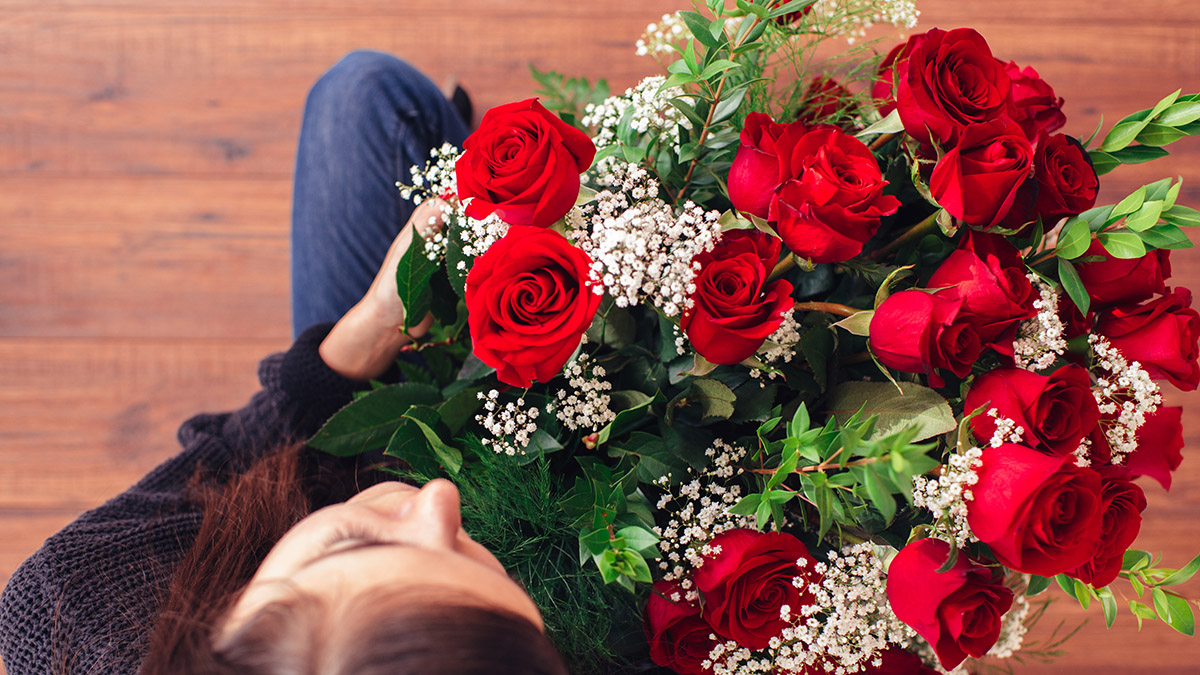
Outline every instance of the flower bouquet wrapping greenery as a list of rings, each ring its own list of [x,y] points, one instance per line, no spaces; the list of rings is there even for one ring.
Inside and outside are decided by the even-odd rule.
[[[863,40],[875,23],[916,26],[912,2],[852,0],[710,0],[651,25],[637,46],[666,69],[618,96],[584,80],[535,71],[540,97],[491,109],[461,149],[445,145],[398,187],[412,200],[440,199],[446,225],[409,251],[398,267],[397,286],[414,325],[432,312],[435,326],[417,347],[423,366],[402,362],[406,382],[377,386],[331,418],[310,445],[343,456],[378,448],[403,461],[405,479],[451,478],[461,487],[466,528],[521,579],[545,613],[548,630],[579,673],[661,668],[680,673],[962,673],[979,659],[1019,658],[1041,594],[1064,592],[1113,621],[1120,610],[1193,633],[1193,607],[1172,589],[1196,573],[1200,556],[1178,570],[1160,568],[1150,553],[1132,550],[1147,502],[1135,478],[1146,476],[1168,487],[1182,448],[1180,409],[1162,406],[1160,382],[1191,391],[1200,383],[1197,342],[1200,320],[1187,289],[1169,286],[1171,250],[1192,246],[1182,227],[1200,225],[1200,212],[1177,202],[1180,179],[1151,182],[1113,205],[1096,205],[1101,174],[1168,154],[1162,147],[1200,132],[1200,95],[1173,94],[1084,141],[1063,133],[1062,101],[1033,68],[999,60],[973,28],[929,29],[891,46]]]

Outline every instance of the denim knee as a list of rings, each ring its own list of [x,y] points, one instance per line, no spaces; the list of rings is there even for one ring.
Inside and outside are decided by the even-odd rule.
[[[357,129],[360,135],[363,129],[397,117],[414,127],[412,131],[431,140],[459,136],[459,121],[436,85],[417,69],[394,55],[370,50],[357,50],[347,54],[317,80],[310,91],[305,106],[305,118],[316,118],[350,132]]]

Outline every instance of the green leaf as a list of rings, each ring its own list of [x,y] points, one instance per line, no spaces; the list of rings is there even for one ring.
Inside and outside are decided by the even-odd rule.
[[[828,362],[834,351],[835,345],[833,333],[827,327],[818,326],[811,329],[801,337],[800,348],[812,370],[814,378],[823,390],[827,387],[829,367]]]
[[[1177,204],[1163,213],[1162,218],[1169,223],[1175,225],[1183,227],[1189,227],[1200,226],[1200,212],[1192,208]]]
[[[409,407],[415,405],[432,405],[442,400],[437,388],[427,384],[406,382],[374,390],[355,400],[334,414],[308,442],[311,446],[337,456],[348,456],[385,446],[402,422]]]
[[[872,465],[866,465],[864,475],[868,496],[872,503],[879,512],[885,523],[890,524],[896,512],[896,503],[894,498],[888,490],[884,488],[883,482]]]
[[[719,43],[710,31],[710,21],[698,13],[690,11],[680,11],[679,15],[684,21],[692,35],[705,46],[711,48],[717,47]]]
[[[904,128],[897,109],[893,109],[889,114],[856,134],[855,137],[861,139],[867,136],[874,135],[892,134],[901,132]]]
[[[1057,257],[1067,259],[1073,259],[1082,256],[1091,244],[1091,233],[1087,221],[1077,217],[1072,217],[1064,226],[1057,245]]]
[[[1161,124],[1151,123],[1144,128],[1136,137],[1136,141],[1146,146],[1155,147],[1165,146],[1188,136],[1187,132],[1183,130]]]
[[[753,493],[742,498],[733,506],[728,509],[730,514],[748,516],[754,514],[763,500],[761,493]]]
[[[1030,575],[1030,579],[1025,592],[1026,597],[1032,597],[1038,595],[1046,590],[1051,582],[1050,578],[1037,575]]]
[[[703,418],[707,419],[712,418],[727,419],[733,415],[736,397],[731,389],[721,381],[709,378],[694,378],[691,383],[692,387],[688,398],[700,404]]]
[[[1174,104],[1162,112],[1157,121],[1160,124],[1172,127],[1179,127],[1200,120],[1200,101],[1182,101]]]
[[[1139,164],[1155,160],[1169,155],[1169,152],[1159,147],[1141,146],[1131,146],[1111,154],[1122,164]]]
[[[631,549],[637,551],[644,551],[656,548],[659,541],[659,537],[649,530],[640,526],[627,526],[617,530],[617,536],[625,539],[627,546]]]
[[[1122,571],[1128,571],[1135,572],[1145,568],[1152,562],[1153,558],[1152,554],[1146,551],[1129,549],[1123,554]]]
[[[1111,213],[1108,217],[1108,222],[1114,222],[1127,215],[1136,212],[1142,205],[1145,202],[1147,190],[1145,186],[1143,186],[1120,201],[1113,209]]]
[[[1184,249],[1193,247],[1193,244],[1186,234],[1179,227],[1169,224],[1162,224],[1137,234],[1147,246],[1159,249]]]
[[[912,269],[916,266],[912,265],[907,265],[897,268],[889,273],[877,290],[874,299],[873,307],[877,310],[890,295],[892,285],[899,280],[912,275]]]
[[[1127,217],[1124,224],[1126,228],[1134,232],[1140,232],[1148,229],[1152,227],[1157,223],[1162,212],[1164,205],[1163,201],[1155,200],[1144,203],[1140,209]]]
[[[708,65],[699,75],[699,79],[708,80],[720,73],[739,67],[739,63],[726,59],[719,59]]]
[[[798,451],[795,450],[785,451],[785,455],[780,465],[771,476],[766,486],[767,489],[774,489],[784,482],[796,469],[800,456]]]
[[[1079,310],[1082,315],[1086,316],[1090,306],[1090,297],[1073,264],[1062,258],[1058,258],[1058,269],[1059,279],[1066,293]]]
[[[423,421],[413,416],[406,415],[404,418],[415,423],[425,437],[438,460],[447,470],[451,475],[457,475],[462,465],[462,455],[459,450],[444,443],[435,431]]]
[[[1110,152],[1122,149],[1131,144],[1146,125],[1146,121],[1128,120],[1123,120],[1113,127],[1106,136],[1099,149],[1106,152]]]
[[[445,265],[447,276],[451,286],[460,298],[465,297],[465,279],[474,260],[463,251],[464,242],[461,235],[464,225],[458,218],[451,218],[446,228],[446,250]]]
[[[819,515],[819,526],[818,539],[823,539],[833,525],[833,499],[834,501],[833,489],[828,485],[823,483],[816,486],[815,493],[815,502]]]
[[[1115,621],[1117,614],[1117,604],[1114,596],[1112,592],[1108,587],[1097,589],[1097,594],[1101,603],[1107,628],[1111,628]]]
[[[715,125],[725,121],[732,117],[740,106],[746,95],[749,87],[741,87],[729,93],[718,102],[713,113],[713,117],[711,124]]]
[[[454,395],[437,407],[438,415],[446,425],[452,437],[457,436],[464,426],[474,419],[474,415],[482,405],[482,401],[478,398],[477,394],[483,388],[472,388],[460,392]]]
[[[1074,579],[1073,579],[1065,574],[1057,574],[1054,578],[1059,587],[1070,596],[1074,597]]]
[[[1200,569],[1200,555],[1198,555],[1182,568],[1172,573],[1159,583],[1160,586],[1167,586],[1178,585],[1186,582],[1192,578]]]
[[[597,434],[597,446],[607,443],[612,438],[617,438],[633,429],[650,411],[651,406],[657,403],[661,403],[665,400],[660,392],[656,392],[655,396],[652,398],[641,392],[634,390],[623,390],[610,394],[614,402],[624,402],[626,407],[618,412],[614,420],[600,430]]]
[[[1182,177],[1181,177],[1169,187],[1166,195],[1163,200],[1164,204],[1164,211],[1172,208],[1175,204],[1182,187]]]
[[[832,325],[843,329],[855,335],[864,336],[869,336],[870,332],[870,324],[875,312],[872,310],[866,310],[857,313],[832,324]]]
[[[950,406],[943,397],[933,390],[913,383],[901,382],[898,389],[890,383],[880,382],[860,382],[852,381],[840,384],[832,393],[828,412],[836,417],[841,424],[846,424],[849,419],[861,410],[864,416],[878,415],[874,438],[882,437],[908,427],[916,428],[915,442],[953,431],[958,427]]]
[[[1110,172],[1122,163],[1116,156],[1116,152],[1110,153],[1098,150],[1090,150],[1088,153],[1097,176],[1102,176]]]
[[[1158,588],[1154,588],[1152,594],[1155,609],[1160,619],[1182,634],[1190,636],[1194,635],[1194,615],[1191,608],[1186,599],[1176,595],[1167,593]]]
[[[431,295],[429,285],[430,279],[438,266],[437,262],[428,259],[420,236],[414,229],[412,244],[408,248],[398,263],[396,273],[397,291],[405,309],[405,331],[422,322],[429,312]]]
[[[1145,255],[1146,249],[1140,238],[1133,232],[1114,231],[1116,232],[1102,232],[1097,235],[1098,240],[1108,253],[1117,258],[1126,259],[1140,258]]]
[[[1090,606],[1091,597],[1088,586],[1076,578],[1073,583],[1073,593],[1083,609],[1087,610]]]

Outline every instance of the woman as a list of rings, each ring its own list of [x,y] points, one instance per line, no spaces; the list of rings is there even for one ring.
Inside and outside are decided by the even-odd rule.
[[[0,649],[8,675],[56,673],[566,673],[544,633],[539,610],[490,553],[463,533],[456,487],[438,479],[419,489],[393,481],[361,460],[331,458],[300,445],[371,379],[394,377],[393,363],[410,338],[400,332],[405,313],[395,291],[395,265],[413,240],[413,225],[435,225],[437,210],[425,205],[414,213],[393,185],[443,141],[460,144],[467,131],[461,116],[427,79],[393,56],[357,51],[342,60],[316,83],[306,105],[297,163],[293,224],[293,316],[298,337],[289,351],[264,359],[258,372],[264,389],[237,413],[198,415],[185,423],[178,434],[184,449],[129,489],[55,534],[12,576],[0,600]],[[419,338],[428,323],[409,332]]]

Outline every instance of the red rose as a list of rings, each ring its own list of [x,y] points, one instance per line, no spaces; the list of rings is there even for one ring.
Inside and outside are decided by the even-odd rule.
[[[809,125],[827,121],[832,122],[833,116],[846,117],[852,114],[855,108],[855,102],[852,94],[834,79],[821,76],[817,76],[812,78],[800,102],[797,121]]]
[[[896,76],[895,72],[897,62],[907,58],[907,48],[911,45],[911,41],[899,44],[892,48],[879,65],[876,78],[872,85],[871,94],[872,98],[876,103],[880,115],[885,117],[891,113],[896,107],[893,90]]]
[[[1053,89],[1040,77],[1034,68],[1028,66],[1023,70],[1013,62],[1008,62],[1004,67],[1013,84],[1011,88],[1015,111],[1013,118],[1021,125],[1029,139],[1036,139],[1040,133],[1051,134],[1065,125],[1066,117],[1062,111],[1063,99],[1055,96]]]
[[[1012,342],[1021,321],[1037,316],[1033,303],[1038,297],[1026,275],[1027,271],[1020,254],[1004,237],[975,231],[968,231],[960,241],[958,249],[947,258],[932,275],[928,284],[930,288],[955,287],[963,301],[962,315],[970,315],[969,321],[973,324],[982,342],[1004,354],[1012,355]]]
[[[655,664],[666,667],[682,675],[702,675],[711,672],[702,665],[716,643],[711,637],[713,630],[701,616],[700,608],[694,603],[687,602],[680,587],[672,582],[660,581],[655,583],[644,612],[644,629],[648,640],[651,659]]]
[[[1099,189],[1099,181],[1087,152],[1077,140],[1064,134],[1057,134],[1049,137],[1042,136],[1035,155],[1034,172],[1038,185],[1037,197],[1035,209],[1042,217],[1047,229],[1060,218],[1076,215],[1094,207]]]
[[[694,581],[704,598],[703,615],[716,633],[748,649],[755,650],[767,647],[771,638],[778,636],[789,623],[780,618],[780,608],[787,604],[794,613],[799,613],[801,607],[812,604],[813,598],[806,588],[811,581],[805,581],[803,589],[797,589],[792,580],[798,577],[812,577],[811,568],[814,562],[804,544],[792,535],[775,532],[762,533],[745,529],[725,531],[712,539],[711,546],[718,552],[706,558],[702,566],[695,572]],[[796,564],[800,559],[806,560],[804,568]]]
[[[1100,471],[1103,478],[1101,490],[1103,515],[1101,533],[1091,559],[1067,573],[1097,588],[1105,587],[1114,581],[1121,571],[1124,555],[1136,538],[1140,530],[1142,512],[1147,507],[1147,501],[1141,488],[1129,480],[1127,468],[1106,467]]]
[[[1178,468],[1182,460],[1181,451],[1184,445],[1181,420],[1182,407],[1169,407],[1159,406],[1156,412],[1147,416],[1144,425],[1137,431],[1137,449],[1126,458],[1125,466],[1129,469],[1133,477],[1148,476],[1160,483],[1166,491],[1170,489],[1172,480],[1172,472]]]
[[[772,197],[781,180],[781,166],[784,162],[780,157],[776,148],[777,140],[786,133],[804,134],[805,128],[803,123],[780,124],[772,121],[768,115],[753,111],[747,116],[740,134],[740,146],[730,169],[727,183],[730,200],[737,210],[755,215],[766,220],[768,216]]]
[[[901,371],[926,374],[932,387],[941,387],[945,381],[934,369],[948,369],[960,377],[967,375],[983,348],[974,326],[960,317],[963,301],[956,288],[947,288],[932,292],[905,290],[889,296],[876,311],[870,325],[870,348],[883,364]]]
[[[781,244],[775,238],[756,230],[734,230],[725,233],[713,250],[696,256],[695,260],[700,266],[692,296],[692,306],[684,312],[680,325],[698,353],[713,364],[736,364],[752,355],[782,323],[784,313],[793,305],[791,284],[782,278],[768,283],[768,278],[779,258]]]
[[[573,246],[561,235],[553,230],[526,226],[513,226],[507,234],[476,259],[466,279],[466,303],[474,354],[486,364],[495,368],[500,381],[513,386],[528,387],[535,380],[545,382],[557,375],[580,343],[600,304],[601,296],[592,291],[590,277],[591,260],[585,252]]]
[[[968,522],[974,534],[991,548],[993,553],[1002,564],[1016,571],[1045,576],[1051,576],[1075,568],[1090,557],[1100,534],[1101,516],[1100,476],[1094,471],[1076,466],[1073,458],[1047,455],[1022,445],[1005,444],[998,447],[984,448],[977,474],[978,482],[972,487],[973,499],[967,502]]]
[[[796,138],[794,134],[787,134],[780,138],[777,148],[790,147],[790,154],[781,153],[783,182],[771,204],[769,216],[787,247],[797,255],[817,263],[838,262],[850,259],[861,252],[863,244],[874,235],[883,216],[895,213],[901,204],[894,196],[882,194],[886,185],[874,155],[862,142],[836,128],[820,128]]]
[[[1092,393],[1089,371],[1075,365],[1065,365],[1048,376],[1016,368],[992,370],[976,379],[966,397],[963,408],[970,413],[984,406],[986,412],[971,419],[972,429],[980,443],[987,443],[996,431],[996,419],[985,413],[994,407],[1000,417],[1010,419],[1023,429],[1022,442],[1049,455],[1066,456],[1074,453],[1084,438],[1089,436],[1099,422],[1100,413]]]
[[[973,29],[961,28],[947,32],[936,28],[909,39],[908,57],[901,66],[898,80],[897,107],[906,132],[914,138],[924,143],[954,144],[965,127],[1014,114],[1011,90],[1012,82],[1001,63],[992,56],[990,49],[983,37]]]
[[[595,147],[586,134],[565,123],[534,98],[493,108],[485,113],[478,129],[464,141],[464,151],[455,168],[460,199],[472,198],[465,211],[469,217],[482,219],[493,213],[510,225],[548,226],[564,216],[576,202],[580,188],[579,175],[588,169],[595,155]]]
[[[1194,391],[1200,383],[1200,367],[1197,363],[1198,352],[1197,341],[1200,324],[1200,314],[1191,308],[1191,292],[1185,288],[1175,288],[1169,293],[1136,306],[1122,306],[1100,314],[1096,321],[1096,332],[1107,337],[1112,345],[1129,361],[1139,361],[1151,377],[1165,379],[1184,391]]]
[[[961,551],[951,569],[941,573],[936,572],[949,560],[950,544],[936,539],[923,539],[911,543],[900,550],[889,566],[887,588],[889,602],[896,616],[911,627],[933,647],[943,668],[951,671],[969,656],[978,658],[987,653],[999,638],[1002,615],[1012,606],[1013,592],[1004,586],[1001,571],[972,563]]]
[[[1007,117],[988,122],[970,125],[962,129],[957,145],[938,160],[930,178],[930,190],[937,203],[956,218],[976,227],[987,228],[1001,222],[1012,208],[1022,183],[1029,177],[1033,167],[1033,149],[1018,125]]]
[[[1093,241],[1083,257],[1100,257],[1104,260],[1076,263],[1076,268],[1092,301],[1092,308],[1103,309],[1118,305],[1132,305],[1148,299],[1157,294],[1166,292],[1165,281],[1171,276],[1170,255],[1169,250],[1155,249],[1138,258],[1128,259],[1117,258],[1108,253],[1098,241]]]

